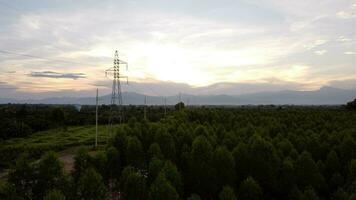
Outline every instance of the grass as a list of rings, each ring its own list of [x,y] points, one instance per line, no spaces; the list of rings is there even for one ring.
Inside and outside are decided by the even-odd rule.
[[[15,138],[7,140],[0,142],[0,148],[12,147],[13,148],[19,147],[28,146],[34,147],[39,146],[67,147],[79,145],[90,145],[90,144],[94,145],[95,139],[95,126],[80,126],[76,127],[70,127],[66,130],[62,129],[55,129],[39,132],[23,138]],[[99,143],[105,143],[107,139],[108,132],[107,130],[107,126],[98,126],[98,134],[99,132],[98,139]]]
[[[16,158],[17,156],[26,151],[30,153],[33,157],[38,157],[45,152],[50,150],[57,151],[62,151],[71,148],[79,146],[85,146],[94,147],[95,137],[95,126],[78,126],[74,127],[68,127],[66,130],[62,128],[49,130],[35,133],[27,137],[21,138],[15,138],[3,141],[0,142],[0,168],[5,167],[12,163]],[[106,144],[108,137],[108,131],[107,126],[103,125],[98,127],[98,141],[99,145]]]

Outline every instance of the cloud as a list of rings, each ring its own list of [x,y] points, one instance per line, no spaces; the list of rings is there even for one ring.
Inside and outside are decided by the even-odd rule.
[[[356,55],[356,52],[350,51],[346,52],[344,52],[344,54],[349,55]]]
[[[340,11],[336,14],[337,16],[338,17],[344,19],[349,19],[356,18],[356,13],[351,11],[350,12],[344,11]]]
[[[354,70],[355,57],[340,54],[354,49],[356,37],[352,35],[355,25],[355,20],[340,20],[340,18],[351,17],[350,0],[326,1],[321,4],[317,1],[286,1],[274,0],[260,1],[256,0],[246,1],[192,1],[182,0],[168,3],[160,1],[118,2],[111,1],[103,3],[87,4],[80,2],[71,4],[71,9],[64,9],[52,2],[46,3],[46,9],[36,12],[30,8],[21,14],[0,22],[0,26],[5,28],[0,34],[0,48],[41,56],[55,60],[66,60],[84,63],[93,63],[95,68],[82,65],[76,66],[75,70],[86,74],[73,73],[73,66],[44,60],[0,55],[0,71],[3,65],[22,74],[29,74],[28,77],[7,74],[0,78],[27,90],[60,90],[73,88],[82,89],[93,88],[95,82],[105,80],[103,71],[111,66],[113,50],[119,46],[120,58],[129,62],[130,66],[129,77],[131,81],[144,82],[148,79],[180,83],[186,83],[196,86],[204,86],[222,82],[242,82],[247,81],[259,83],[263,79],[273,78],[302,84],[309,84],[313,80],[314,87],[318,87],[336,73],[344,78]],[[21,81],[34,82],[31,84],[19,83]],[[315,57],[327,52],[328,56]],[[47,77],[42,79],[36,79],[30,77]],[[74,82],[69,79],[81,79]],[[121,8],[118,14],[117,5]],[[294,66],[310,66],[309,68]],[[313,72],[312,78],[308,77]]]
[[[43,71],[41,72],[31,72],[29,75],[29,76],[34,77],[54,78],[59,79],[73,79],[75,80],[81,78],[86,78],[86,75],[83,73],[62,73],[51,71]]]
[[[337,41],[342,42],[350,42],[353,40],[350,38],[346,38],[345,36],[341,36],[339,37],[338,37]]]
[[[326,53],[328,51],[326,50],[317,50],[319,51],[315,51],[313,52],[317,55],[322,55]]]
[[[13,91],[17,89],[17,87],[8,83],[9,82],[0,81],[0,90],[2,95],[0,97],[4,95],[5,97],[6,93],[6,92]]]
[[[306,44],[305,47],[309,50],[315,48],[328,42],[328,40],[321,39],[317,39],[319,40],[316,40],[310,44]]]

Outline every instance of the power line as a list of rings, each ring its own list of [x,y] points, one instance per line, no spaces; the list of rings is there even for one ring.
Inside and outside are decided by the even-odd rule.
[[[70,61],[58,59],[53,59],[45,57],[32,55],[28,54],[18,53],[5,50],[0,50],[0,53],[5,54],[15,55],[19,56],[32,58],[46,60],[55,62],[59,62],[71,64],[84,65],[86,65],[95,66],[95,65],[84,63]]]

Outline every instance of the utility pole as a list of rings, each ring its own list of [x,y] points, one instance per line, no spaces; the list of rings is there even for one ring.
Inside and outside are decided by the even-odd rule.
[[[119,123],[121,123],[123,119],[123,111],[122,106],[123,102],[122,98],[121,87],[120,78],[125,78],[128,85],[128,76],[122,76],[120,72],[120,65],[126,65],[126,71],[128,68],[128,63],[119,59],[118,52],[116,49],[113,65],[113,67],[106,70],[105,73],[107,77],[109,75],[113,76],[111,103],[111,104],[108,127],[109,137],[111,137],[113,133],[113,125],[115,122],[115,117],[119,117]]]
[[[96,128],[95,143],[95,148],[97,148],[98,142],[98,89],[97,87],[96,94]]]
[[[166,96],[164,99],[164,117],[166,117],[166,109],[167,105]]]
[[[181,92],[179,92],[179,110],[181,110],[181,102],[182,104],[181,96]]]
[[[144,101],[144,120],[146,121],[147,118],[146,113],[147,112],[146,109],[147,100],[147,96],[145,94]]]

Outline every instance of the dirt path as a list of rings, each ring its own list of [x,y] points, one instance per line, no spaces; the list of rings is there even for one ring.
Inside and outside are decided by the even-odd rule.
[[[74,154],[63,154],[65,155],[60,155],[58,159],[62,162],[64,166],[64,170],[69,173],[73,171],[74,169]]]
[[[74,169],[74,161],[75,153],[77,149],[78,148],[72,148],[58,153],[58,158],[64,165],[64,170],[69,173],[73,171]],[[87,153],[91,156],[95,156],[97,153],[97,151],[93,150],[92,150]]]

